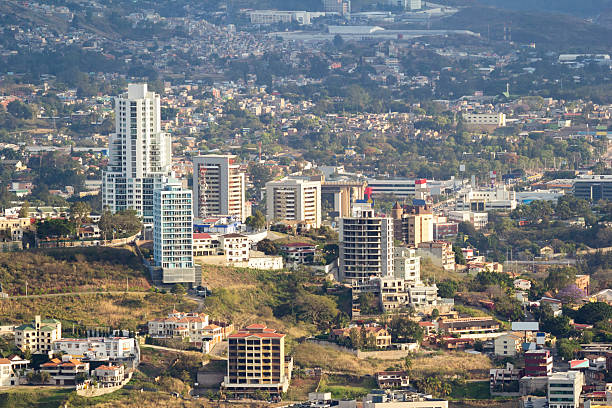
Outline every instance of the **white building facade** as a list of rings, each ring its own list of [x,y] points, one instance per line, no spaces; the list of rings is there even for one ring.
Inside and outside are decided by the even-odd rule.
[[[266,184],[267,216],[267,221],[292,222],[301,223],[310,228],[319,228],[321,224],[321,182],[302,179],[287,178],[279,181],[271,181]]]
[[[155,265],[162,268],[162,277],[163,283],[195,283],[195,270],[193,260],[193,225],[192,202],[192,190],[184,189],[178,180],[172,179],[166,179],[163,188],[155,191],[154,196],[154,255]]]
[[[107,169],[103,172],[102,201],[103,208],[115,212],[133,208],[146,224],[153,224],[153,190],[160,188],[163,176],[168,175],[171,162],[171,137],[160,129],[160,96],[147,90],[147,84],[128,84],[128,92],[115,99],[115,133],[111,134],[109,140],[109,161]]]

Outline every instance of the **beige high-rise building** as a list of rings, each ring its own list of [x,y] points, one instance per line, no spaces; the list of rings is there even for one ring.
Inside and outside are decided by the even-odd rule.
[[[220,387],[226,391],[231,392],[236,396],[248,396],[258,391],[268,392],[272,395],[278,395],[287,391],[291,377],[292,367],[292,359],[285,358],[284,339],[285,335],[277,332],[273,329],[268,328],[263,324],[253,324],[228,337],[228,356],[227,373]]]
[[[376,217],[370,203],[359,203],[354,206],[352,217],[344,217],[340,219],[339,228],[339,266],[341,279],[355,283],[365,282],[371,277],[392,276],[394,268],[393,259],[393,223],[390,218]]]
[[[392,210],[392,215],[394,226],[394,238],[407,244],[412,247],[416,247],[422,242],[429,242],[434,240],[433,231],[433,212],[426,206],[411,206],[406,210],[396,203]]]
[[[245,201],[245,175],[237,164],[235,155],[205,155],[195,157],[193,161],[193,179],[194,213],[195,218],[204,218],[221,215],[229,215],[238,217],[243,223],[247,217]]]
[[[267,215],[266,219],[270,222],[276,221],[303,224],[309,228],[319,228],[321,224],[321,182],[294,178],[285,178],[284,180],[266,182]]]

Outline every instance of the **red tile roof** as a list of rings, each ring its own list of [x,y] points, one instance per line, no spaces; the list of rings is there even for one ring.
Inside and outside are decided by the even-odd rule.
[[[207,233],[194,233],[193,235],[193,239],[210,239],[211,237],[211,235]]]
[[[278,333],[260,332],[239,332],[233,334],[228,337],[231,338],[245,338],[249,337],[268,338],[281,338],[285,336],[286,335]]]

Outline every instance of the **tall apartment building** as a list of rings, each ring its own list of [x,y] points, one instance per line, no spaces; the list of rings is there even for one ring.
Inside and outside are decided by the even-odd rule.
[[[353,216],[341,218],[339,224],[339,264],[341,280],[362,282],[367,280],[371,277],[393,276],[393,222],[390,218],[376,217],[370,204],[364,203],[358,203],[353,209]]]
[[[266,184],[267,214],[267,221],[293,222],[297,224],[303,224],[309,228],[319,228],[321,224],[321,182],[294,178],[287,178],[277,181],[271,181]]]
[[[585,384],[584,375],[581,371],[569,371],[567,372],[557,372],[548,377],[548,385],[547,390],[548,404],[550,408],[578,408],[580,405],[580,396],[582,392],[582,388]]]
[[[193,225],[192,202],[192,190],[184,189],[180,181],[175,179],[166,179],[162,188],[155,191],[154,196],[154,259],[156,267],[161,267],[163,283],[195,283],[195,272],[193,260]]]
[[[285,358],[284,340],[285,335],[268,328],[262,324],[253,324],[229,336],[227,373],[221,386],[225,390],[231,392],[235,395],[244,396],[250,395],[257,391],[268,392],[272,395],[277,395],[287,391],[291,377],[292,367],[292,360]]]
[[[53,342],[62,338],[62,326],[60,321],[55,319],[42,319],[37,315],[32,323],[19,326],[15,328],[15,345],[23,351],[28,350],[34,353],[45,353],[51,351]]]
[[[103,208],[115,212],[127,209],[133,209],[142,217],[145,224],[153,224],[153,191],[161,187],[162,178],[168,174],[171,162],[171,136],[161,131],[160,120],[160,95],[147,91],[147,84],[128,84],[128,92],[115,99],[115,133],[111,134],[109,140],[109,160],[107,169],[103,172],[102,201]]]
[[[244,222],[247,217],[245,191],[245,175],[237,164],[235,155],[205,155],[194,157],[193,162],[193,183],[194,213],[197,218],[208,218],[213,216],[224,215],[234,216]]]
[[[427,206],[417,205],[411,206],[406,210],[400,206],[397,201],[392,210],[392,215],[394,226],[394,238],[400,241],[404,242],[410,246],[414,247],[418,246],[421,242],[429,242],[434,240],[433,227],[434,223],[432,211]]]

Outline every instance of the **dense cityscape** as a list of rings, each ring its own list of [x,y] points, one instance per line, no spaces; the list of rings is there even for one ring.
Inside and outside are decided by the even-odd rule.
[[[0,9],[0,407],[252,407],[439,408],[612,408],[612,3],[608,0],[571,1],[425,0],[47,0],[3,0]]]

